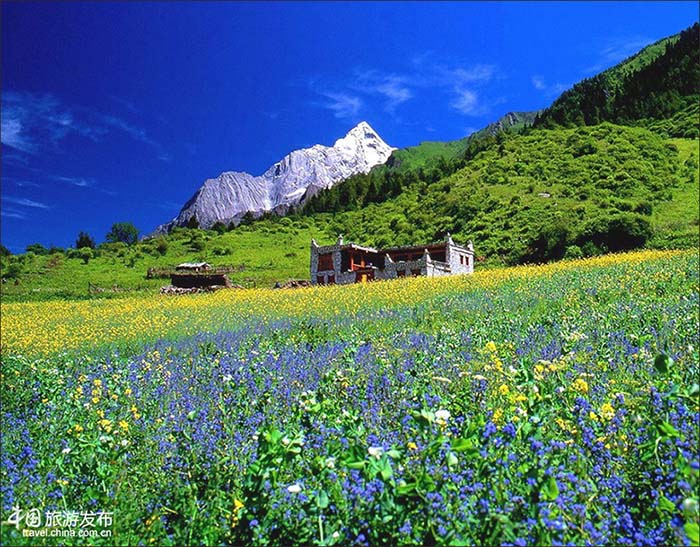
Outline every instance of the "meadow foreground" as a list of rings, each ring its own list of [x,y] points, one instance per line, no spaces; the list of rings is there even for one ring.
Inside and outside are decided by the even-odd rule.
[[[678,252],[641,252],[539,266],[487,271],[468,276],[285,291],[249,290],[174,298],[160,296],[94,301],[2,305],[2,521],[2,544],[180,545],[261,544],[374,545],[461,544],[697,544],[699,452],[698,255]],[[91,528],[67,515],[103,515]],[[52,530],[87,530],[96,533],[57,537]],[[28,537],[26,530],[47,530],[46,537]],[[30,520],[30,510],[38,509],[40,522]]]

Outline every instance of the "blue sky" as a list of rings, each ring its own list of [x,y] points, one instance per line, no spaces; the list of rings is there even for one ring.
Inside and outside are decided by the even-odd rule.
[[[85,229],[100,242],[113,222],[133,221],[143,234],[173,217],[204,180],[231,169],[257,175],[292,150],[319,143],[329,145],[363,119],[369,122],[390,145],[403,148],[427,140],[456,140],[511,111],[544,108],[570,85],[617,63],[646,45],[692,25],[698,18],[697,2],[588,2],[326,3],[210,2],[96,3],[2,2],[2,14],[2,196],[0,240],[15,253],[32,243],[73,246],[78,232]]]

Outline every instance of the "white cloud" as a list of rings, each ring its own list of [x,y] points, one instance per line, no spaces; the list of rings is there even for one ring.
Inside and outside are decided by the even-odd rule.
[[[410,88],[410,81],[404,76],[399,76],[395,74],[383,74],[379,71],[373,70],[364,71],[360,70],[354,70],[355,80],[349,85],[352,89],[367,95],[376,95],[381,96],[384,100],[384,109],[388,112],[393,114],[398,106],[414,97],[414,93]]]
[[[50,178],[52,178],[55,180],[69,184],[79,187],[86,187],[93,186],[94,181],[79,177],[54,176]]]
[[[547,87],[546,86],[543,77],[538,75],[533,75],[531,79],[532,83],[532,85],[536,88],[534,89],[543,90]]]
[[[57,151],[62,140],[71,135],[76,135],[98,142],[111,132],[116,130],[126,134],[135,140],[152,146],[162,155],[162,147],[147,135],[147,131],[113,115],[103,114],[90,109],[79,107],[71,107],[64,104],[56,97],[50,94],[39,94],[23,92],[8,91],[2,93],[2,111],[1,140],[2,144],[22,153],[34,155],[50,150]]]
[[[594,65],[587,68],[585,72],[599,72],[615,65],[627,58],[637,53],[638,51],[651,44],[653,40],[649,38],[640,36],[623,37],[609,38],[602,42],[598,49],[599,60]]]
[[[449,70],[448,73],[451,73],[457,83],[486,83],[492,79],[496,71],[496,67],[492,65],[478,64],[467,68],[459,67]]]
[[[558,82],[553,84],[547,84],[546,80],[541,75],[533,75],[531,78],[532,86],[536,89],[543,92],[546,97],[550,98],[558,96],[573,86],[570,84],[563,84]]]
[[[20,198],[9,196],[4,196],[1,200],[6,202],[21,206],[35,208],[47,209],[50,207],[43,203],[35,201],[30,199],[24,198]]]
[[[457,97],[451,102],[451,106],[463,114],[468,115],[472,115],[476,113],[480,110],[478,97],[476,93],[467,89],[456,90]]]
[[[11,208],[3,207],[0,213],[3,216],[9,218],[22,219],[26,219],[26,214],[18,210]]]
[[[343,93],[323,92],[322,95],[330,100],[321,105],[332,111],[335,117],[341,119],[345,119],[354,118],[358,115],[363,103],[359,97],[350,95]]]
[[[35,148],[35,144],[28,139],[23,133],[22,119],[15,113],[10,111],[3,111],[2,121],[0,129],[1,143],[26,153],[32,153]]]
[[[321,105],[334,111],[336,117],[350,118],[359,114],[360,110],[379,98],[381,109],[393,115],[401,105],[423,93],[439,94],[451,107],[466,115],[481,115],[488,111],[487,105],[479,99],[478,89],[500,76],[496,65],[482,63],[468,64],[448,63],[436,58],[432,52],[426,52],[412,58],[409,66],[402,72],[384,72],[376,69],[356,68],[349,74],[331,81],[330,78],[317,75],[305,79],[304,84],[314,92],[332,100]]]

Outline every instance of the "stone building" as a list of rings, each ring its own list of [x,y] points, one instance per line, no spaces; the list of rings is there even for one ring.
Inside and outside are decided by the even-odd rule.
[[[314,239],[311,243],[310,275],[312,284],[345,284],[387,279],[409,276],[437,276],[473,273],[474,263],[474,249],[471,242],[465,247],[455,244],[449,234],[444,242],[425,245],[377,249],[344,242],[341,235],[335,245],[319,246]]]

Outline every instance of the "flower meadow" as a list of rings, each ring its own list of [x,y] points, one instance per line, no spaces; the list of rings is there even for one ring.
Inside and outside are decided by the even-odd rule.
[[[432,279],[417,278],[347,287],[323,287],[293,291],[232,291],[206,295],[2,306],[2,521],[16,508],[113,512],[112,537],[26,538],[22,526],[2,524],[2,544],[185,545],[461,545],[484,544],[523,545],[697,545],[700,425],[698,256],[690,253],[642,252],[570,262],[478,272],[472,276]]]

